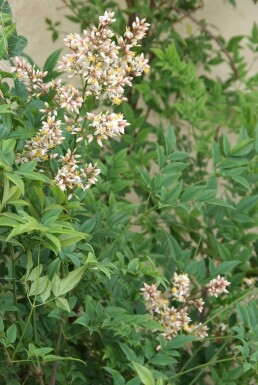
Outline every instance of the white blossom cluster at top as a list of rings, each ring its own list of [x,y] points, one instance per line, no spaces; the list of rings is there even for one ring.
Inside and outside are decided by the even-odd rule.
[[[143,54],[137,55],[132,49],[139,45],[140,40],[145,37],[149,24],[137,17],[131,28],[127,27],[123,36],[117,37],[109,27],[115,21],[113,12],[106,11],[104,15],[99,17],[99,26],[83,32],[82,36],[76,33],[67,35],[64,41],[70,52],[63,56],[59,64],[59,69],[67,73],[69,77],[79,76],[83,85],[81,91],[70,84],[63,84],[61,79],[44,82],[47,72],[40,71],[23,59],[16,57],[13,69],[17,76],[25,85],[30,96],[51,95],[51,102],[45,104],[45,108],[40,110],[44,113],[42,127],[34,137],[26,142],[24,151],[17,158],[17,163],[23,163],[33,160],[40,162],[46,162],[57,157],[60,163],[60,167],[53,181],[63,190],[73,190],[76,186],[85,190],[97,181],[97,177],[100,172],[95,165],[87,164],[82,168],[80,164],[80,155],[76,154],[76,149],[68,149],[64,156],[59,156],[56,150],[65,140],[64,131],[76,136],[74,141],[78,145],[82,141],[89,143],[95,140],[101,147],[104,140],[120,137],[124,130],[129,124],[121,113],[116,114],[108,110],[100,113],[88,112],[83,117],[81,112],[84,102],[91,96],[96,100],[109,102],[114,105],[119,105],[122,101],[127,100],[124,94],[126,86],[131,87],[133,78],[149,71],[148,61]]]

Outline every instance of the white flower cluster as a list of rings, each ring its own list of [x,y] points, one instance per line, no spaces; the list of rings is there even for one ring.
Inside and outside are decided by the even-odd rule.
[[[88,112],[87,117],[90,122],[92,122],[88,125],[94,129],[93,134],[88,134],[87,137],[90,143],[96,135],[98,145],[102,146],[102,141],[109,138],[118,137],[122,134],[124,134],[124,128],[130,124],[126,121],[121,113],[117,114],[113,113],[109,114],[109,110],[104,113],[97,114],[89,113]]]
[[[39,162],[45,161],[49,159],[49,151],[53,149],[61,144],[65,138],[63,136],[61,126],[61,120],[56,120],[56,116],[49,113],[46,121],[43,121],[42,127],[39,131],[36,136],[26,143],[25,147],[26,151],[22,154],[18,154],[17,163],[23,163],[27,162],[31,160],[35,160]],[[56,154],[52,154],[51,158],[56,157]]]
[[[173,282],[174,286],[172,290],[172,294],[175,299],[180,302],[186,302],[186,301],[189,296],[189,288],[190,280],[187,274],[183,274],[179,275],[176,273],[174,273],[173,280]]]
[[[132,26],[132,32],[128,26],[123,39],[123,37],[117,38],[117,44],[114,40],[114,34],[108,26],[115,21],[113,12],[105,12],[104,16],[99,17],[99,26],[95,27],[91,30],[85,30],[82,37],[77,33],[68,35],[64,42],[72,52],[63,56],[59,66],[60,70],[68,71],[70,77],[80,75],[84,80],[86,97],[92,95],[97,99],[108,100],[115,104],[119,104],[125,99],[124,94],[125,86],[132,86],[132,81],[134,76],[139,76],[144,72],[149,72],[148,60],[144,58],[143,54],[139,55],[135,55],[131,48],[138,45],[139,41],[144,38],[148,29],[149,25],[143,20],[136,19]]]
[[[96,183],[100,170],[96,168],[96,164],[94,167],[91,163],[85,166],[85,168],[79,168],[78,164],[76,159],[80,159],[80,155],[72,154],[70,149],[68,150],[65,156],[62,156],[59,161],[62,165],[57,174],[55,178],[55,181],[63,191],[67,188],[73,189],[75,186],[84,190],[87,190],[91,185]]]
[[[70,84],[64,85],[61,79],[43,82],[47,72],[43,72],[28,63],[24,59],[14,58],[15,65],[12,69],[20,80],[24,82],[30,96],[50,96],[50,101],[45,103],[45,108],[40,110],[44,114],[42,123],[42,127],[34,137],[26,142],[23,153],[18,154],[17,163],[24,163],[32,160],[43,162],[59,157],[60,168],[54,180],[62,190],[72,190],[76,187],[87,189],[96,182],[100,170],[90,163],[83,168],[79,167],[80,157],[76,152],[77,148],[69,149],[65,156],[59,156],[60,152],[56,150],[65,139],[64,132],[77,136],[73,142],[73,147],[83,140],[89,143],[95,140],[101,147],[104,140],[120,137],[129,124],[121,113],[103,112],[97,114],[89,112],[82,116],[82,107],[89,96],[94,96],[95,99],[105,100],[117,105],[126,99],[124,92],[126,86],[132,86],[133,77],[141,75],[149,70],[148,61],[143,54],[136,55],[132,48],[139,45],[139,41],[144,38],[150,25],[137,17],[131,28],[127,27],[123,37],[116,37],[109,27],[115,20],[114,13],[106,11],[104,15],[99,17],[99,25],[89,30],[85,30],[82,36],[76,33],[68,35],[64,40],[71,52],[63,56],[58,69],[68,73],[71,78],[78,74],[82,82],[82,91]]]
[[[215,279],[211,280],[207,287],[208,292],[211,296],[218,297],[218,295],[222,294],[223,293],[228,293],[226,287],[231,284],[230,283],[222,277],[219,274]]]
[[[171,298],[169,298],[169,293],[167,293],[167,299],[162,298],[161,293],[155,284],[151,285],[144,283],[144,286],[141,290],[144,296],[146,308],[153,319],[161,324],[165,330],[161,335],[167,340],[169,340],[180,333],[184,332],[192,334],[202,339],[208,336],[208,327],[202,323],[196,324],[191,324],[191,319],[189,316],[189,306],[194,306],[198,311],[202,313],[204,306],[204,302],[202,298],[191,298],[190,285],[190,280],[187,274],[179,274],[175,273],[172,280],[173,286],[171,292]],[[220,294],[227,292],[226,287],[230,283],[223,278],[219,276],[210,282],[206,287],[209,294],[216,297]],[[184,303],[179,307],[169,306],[170,300]]]
[[[24,83],[29,92],[34,93],[35,93],[39,90],[41,90],[44,77],[47,75],[47,71],[43,72],[35,68],[35,65],[33,66],[27,62],[26,63],[25,59],[21,59],[17,57],[14,58],[15,67],[12,69],[17,73],[17,77],[21,79]]]
[[[175,271],[173,278],[172,283],[173,281],[173,287],[171,291],[172,293],[173,300],[177,300],[179,302],[187,303],[188,305],[192,305],[196,307],[201,314],[204,304],[204,300],[203,302],[202,298],[192,299],[190,297],[190,280],[187,274],[177,274]]]
[[[80,96],[79,90],[70,85],[67,86],[61,86],[61,87],[57,89],[57,94],[59,97],[60,103],[60,107],[68,112],[72,113],[74,112],[79,115],[79,111],[82,106],[83,102],[83,100],[82,96]]]

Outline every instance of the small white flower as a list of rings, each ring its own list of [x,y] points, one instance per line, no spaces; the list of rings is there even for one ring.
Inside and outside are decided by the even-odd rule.
[[[214,279],[210,281],[208,285],[206,286],[209,294],[212,296],[217,297],[221,294],[224,293],[228,293],[227,289],[226,288],[229,284],[230,286],[230,282],[229,282],[219,275]]]
[[[189,290],[190,280],[187,274],[182,274],[178,275],[177,273],[174,273],[173,280],[172,296],[178,301],[181,302],[186,302],[186,301],[189,296]]]
[[[96,115],[92,113],[87,113],[87,117],[90,122],[92,122],[88,125],[94,129],[93,134],[88,134],[87,136],[89,144],[95,136],[98,144],[102,147],[102,141],[111,138],[118,137],[122,134],[124,134],[124,128],[130,124],[124,119],[124,115],[120,113],[118,114],[113,113],[109,114],[107,110],[106,113],[100,113]]]
[[[200,324],[194,326],[191,332],[193,334],[201,338],[201,339],[205,339],[203,338],[208,337],[208,333],[206,332],[210,329],[205,325],[201,324],[203,323],[198,323]]]

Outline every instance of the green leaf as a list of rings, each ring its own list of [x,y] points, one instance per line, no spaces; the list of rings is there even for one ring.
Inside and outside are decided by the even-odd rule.
[[[137,168],[137,169],[140,174],[143,181],[147,188],[148,187],[149,189],[150,185],[150,181],[151,182],[149,173],[146,170]]]
[[[132,108],[129,104],[130,103],[126,102],[122,104],[123,113],[127,121],[128,120],[132,125],[135,119],[135,115],[134,112]]]
[[[0,39],[0,59],[1,61],[7,52],[8,45],[7,43],[7,39],[3,36],[1,36]]]
[[[167,203],[171,204],[171,203],[175,202],[180,195],[180,194],[182,190],[183,185],[183,181],[181,181],[169,189],[168,193],[167,194]]]
[[[179,151],[175,151],[168,156],[168,157],[170,161],[178,161],[183,160],[187,158],[189,158],[190,154],[186,153],[188,152]]]
[[[22,199],[15,199],[17,200],[12,200],[8,201],[8,204],[18,207],[16,206],[30,206],[30,203],[29,203]]]
[[[141,381],[139,377],[138,376],[130,380],[125,384],[127,385],[140,385],[141,383]]]
[[[127,345],[123,343],[119,343],[120,348],[121,348],[124,353],[126,357],[129,361],[133,361],[137,360],[137,357],[133,350]]]
[[[0,60],[4,58],[5,54],[7,53],[8,47],[8,40],[12,35],[15,32],[16,28],[15,24],[11,24],[3,28],[2,26],[1,28],[0,47]]]
[[[34,280],[32,284],[29,292],[29,296],[37,296],[43,293],[46,289],[49,281],[48,276],[44,276]]]
[[[34,355],[38,357],[39,356],[43,356],[49,353],[55,349],[48,347],[40,347],[42,348],[38,348],[34,350],[33,351],[33,355]]]
[[[233,177],[232,175],[231,179],[235,181],[237,183],[244,187],[246,190],[251,191],[251,188],[248,182],[244,177],[240,176],[235,176]]]
[[[89,323],[89,317],[86,313],[82,313],[82,315],[74,321],[74,324],[79,324],[85,326],[87,326]]]
[[[231,154],[231,149],[229,140],[227,136],[225,135],[223,135],[223,150],[226,157],[229,157]]]
[[[223,262],[218,266],[217,266],[213,272],[211,272],[213,278],[214,275],[214,277],[221,274],[227,274],[231,272],[234,268],[235,267],[240,264],[240,261],[234,260],[232,261],[227,261]]]
[[[0,70],[0,76],[3,80],[5,78],[9,78],[13,79],[15,75],[13,73],[5,71]]]
[[[81,21],[80,17],[78,17],[71,15],[65,15],[66,18],[71,21],[75,23],[80,23]]]
[[[160,323],[153,320],[148,320],[143,323],[144,328],[151,330],[156,330],[163,331],[165,330],[164,325],[163,327]]]
[[[12,20],[12,15],[8,13],[1,12],[0,15],[0,22],[1,26],[3,24],[5,24]]]
[[[16,131],[12,132],[9,134],[8,134],[7,138],[18,139],[24,139],[31,138],[34,134],[35,132],[31,130],[28,130],[24,131]]]
[[[165,354],[159,353],[155,356],[155,357],[151,359],[150,363],[154,365],[163,366],[165,366],[175,364],[179,361],[173,357],[171,357]]]
[[[27,172],[21,171],[21,169],[18,170],[20,171],[17,171],[18,174],[23,176],[25,178],[31,180],[35,180],[45,182],[51,183],[51,180],[45,175],[41,173],[33,172]]]
[[[43,233],[47,232],[48,228],[38,223],[36,219],[30,216],[26,224],[17,225],[16,228],[15,226],[8,236],[7,239],[8,240],[13,237],[24,233],[28,233],[36,231],[39,231]]]
[[[75,232],[73,232],[69,234],[68,232],[58,237],[58,241],[60,242],[61,247],[67,247],[78,242],[83,239],[87,238],[89,235],[87,234],[74,231]]]
[[[20,189],[16,186],[11,186],[13,187],[9,188],[9,180],[6,180],[5,184],[4,185],[4,191],[2,200],[2,204],[3,206],[9,202],[9,201],[17,199],[20,197],[21,193]]]
[[[18,225],[19,225],[19,221],[18,223],[17,220],[11,218],[1,217],[0,218],[0,226],[9,227],[14,227]],[[8,242],[9,240],[5,238],[5,242]]]
[[[49,71],[51,72],[55,67],[58,61],[60,54],[62,50],[63,49],[58,49],[55,51],[47,58],[45,63],[43,67],[43,71]]]
[[[180,335],[182,336],[177,336],[172,339],[167,343],[167,347],[170,349],[177,349],[182,347],[191,342],[198,340],[198,337],[193,336],[189,335]]]
[[[235,156],[243,156],[248,155],[253,148],[253,139],[248,139],[250,138],[243,140],[239,143],[236,144],[232,149],[231,154]]]
[[[133,366],[134,368],[141,380],[144,385],[155,385],[155,382],[152,374],[151,371],[144,366],[139,364],[136,362],[132,361]]]
[[[251,319],[250,319],[247,306],[244,304],[237,304],[237,312],[239,317],[243,324],[249,328],[250,329],[252,325],[251,324]]]
[[[19,35],[18,36],[16,32],[13,36],[11,36],[8,42],[9,43],[8,52],[9,56],[13,57],[16,56],[23,54],[24,49],[27,45],[28,44],[28,40],[23,36]]]
[[[55,296],[57,297],[59,295],[60,285],[61,280],[60,280],[59,276],[55,273],[52,279],[51,284],[51,289],[54,295]]]
[[[164,152],[163,147],[159,146],[161,145],[156,144],[157,153],[158,159],[158,164],[160,169],[162,169],[165,164],[165,156]]]
[[[172,153],[175,147],[176,143],[176,137],[173,129],[172,126],[169,126],[166,133],[164,137],[165,141],[166,154],[168,155]]]
[[[82,266],[70,272],[69,273],[66,277],[60,280],[60,284],[58,294],[58,296],[62,295],[69,292],[74,289],[74,287],[78,284],[87,268],[86,266]]]
[[[180,58],[176,48],[175,44],[170,44],[167,49],[165,53],[165,58],[171,66],[172,65],[178,65],[179,61],[180,63]]]
[[[221,199],[217,198],[212,198],[214,199],[210,199],[205,202],[206,204],[211,205],[220,206],[231,209],[235,210],[234,206],[233,206]]]
[[[39,278],[41,273],[43,270],[43,264],[40,264],[37,266],[31,271],[26,279],[28,281],[34,281]]]
[[[107,367],[104,368],[104,369],[111,374],[114,379],[114,385],[125,385],[125,380],[119,372],[111,368]]]
[[[138,90],[144,97],[144,99],[147,103],[152,97],[152,91],[150,86],[151,85],[146,82],[145,83],[143,82],[142,84],[138,84],[134,85],[134,89]]]
[[[14,246],[18,246],[22,248],[24,250],[25,250],[24,246],[18,241],[14,239],[9,240],[7,241],[5,236],[0,236],[0,241],[4,243],[7,242],[5,243],[9,243],[13,245]]]
[[[53,235],[49,233],[45,233],[45,237],[50,241],[52,245],[52,249],[55,253],[57,256],[58,252],[61,252],[61,244],[58,238]]]
[[[185,190],[182,194],[180,198],[181,202],[185,202],[193,200],[199,196],[200,192],[202,192],[205,187],[206,186],[201,185],[199,186],[191,186],[185,189]]]
[[[48,281],[47,286],[43,293],[41,293],[40,298],[41,296],[42,303],[46,302],[47,300],[50,296],[51,292],[51,288],[52,286],[50,281]]]
[[[164,50],[157,48],[151,48],[151,50],[160,60],[164,60],[165,54]]]
[[[220,151],[219,146],[217,142],[213,140],[212,143],[212,156],[214,165],[216,166],[220,159]]]
[[[25,163],[21,164],[18,170],[18,171],[22,176],[23,174],[24,173],[32,173],[36,167],[37,163],[36,161],[32,161]]]
[[[55,299],[55,302],[56,306],[65,310],[68,312],[70,312],[71,311],[69,305],[68,300],[67,302],[66,298],[62,297],[59,297]]]
[[[20,190],[22,195],[24,195],[24,185],[23,181],[21,177],[15,173],[6,172],[8,173],[5,174],[7,178],[15,184]]]
[[[16,105],[12,103],[8,104],[1,104],[0,107],[0,114],[5,114],[10,113],[15,114],[13,113],[15,112],[10,109],[12,108]],[[1,41],[0,39],[0,43],[1,45]]]
[[[238,380],[240,377],[243,371],[243,369],[240,365],[239,367],[234,368],[226,372],[224,376],[223,374],[223,381],[229,381]]]
[[[7,343],[10,344],[14,343],[16,340],[17,333],[17,329],[15,324],[12,324],[7,330],[6,335],[7,339]]]
[[[255,149],[257,155],[258,153],[258,124],[255,129]]]

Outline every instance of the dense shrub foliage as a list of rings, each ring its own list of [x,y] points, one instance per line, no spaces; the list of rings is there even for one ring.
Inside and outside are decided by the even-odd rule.
[[[258,27],[253,25],[250,36],[236,36],[227,42],[194,14],[203,2],[196,0],[165,1],[127,0],[128,9],[120,10],[115,2],[62,0],[71,12],[67,17],[81,26],[81,34],[69,33],[65,40],[66,52],[56,51],[48,57],[42,70],[23,52],[27,40],[17,34],[8,2],[1,0],[1,31],[0,58],[11,63],[6,71],[0,70],[0,147],[0,181],[1,185],[0,222],[0,383],[14,385],[32,384],[107,385],[184,385],[251,385],[256,383],[258,360],[257,256],[258,250],[257,217],[258,144],[256,75],[249,74],[241,46],[247,46],[256,55],[258,44]],[[198,27],[198,32],[182,37],[176,27],[187,19]],[[215,78],[213,71],[216,64],[224,64],[229,70],[226,79]],[[58,23],[47,19],[48,27],[56,39]],[[72,77],[64,81],[66,74]]]

